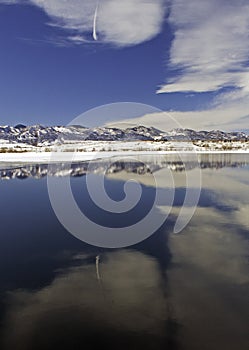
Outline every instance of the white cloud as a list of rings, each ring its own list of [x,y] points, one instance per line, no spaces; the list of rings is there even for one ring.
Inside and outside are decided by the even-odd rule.
[[[35,5],[43,9],[49,17],[51,21],[50,25],[61,27],[69,31],[68,40],[78,44],[80,42],[85,42],[85,36],[90,36],[93,29],[93,22],[94,14],[97,4],[99,3],[97,23],[97,31],[100,42],[109,43],[119,46],[126,46],[139,44],[151,39],[160,33],[164,18],[165,0],[98,0],[27,0],[27,3]],[[9,1],[0,1],[0,3],[14,3],[18,2],[17,0]]]
[[[227,86],[231,86],[239,88],[249,92],[249,69],[246,65],[249,58],[249,48],[248,44],[249,36],[249,3],[243,0],[233,1],[222,0],[218,1],[214,0],[173,0],[172,8],[169,20],[175,31],[170,53],[170,66],[174,69],[181,69],[179,75],[168,80],[158,91],[160,93],[168,92],[191,91],[197,92],[214,91]]]
[[[0,6],[2,4],[7,5],[11,5],[16,4],[21,2],[21,0],[0,0]]]
[[[249,99],[245,98],[237,101],[227,101],[219,105],[206,110],[188,111],[169,111],[147,114],[141,117],[110,122],[108,125],[122,125],[123,122],[125,126],[131,124],[135,124],[149,126],[153,126],[159,129],[167,131],[179,127],[196,129],[197,130],[208,130],[219,129],[227,131],[249,129]]]
[[[158,92],[199,92],[214,91],[230,85],[233,89],[228,93],[219,94],[208,110],[202,110],[187,112],[174,111],[169,114],[183,126],[196,129],[248,129],[249,91],[249,2],[244,0],[231,1],[225,0],[172,0],[169,18],[169,23],[174,31],[174,36],[171,47],[169,65],[173,69],[179,72],[175,77],[168,79],[167,83],[160,88]],[[97,31],[99,42],[108,43],[118,46],[136,45],[151,39],[161,31],[165,13],[168,7],[169,0],[99,0],[99,5],[97,23]],[[64,38],[51,38],[50,41],[57,45],[65,45],[69,43],[80,45],[93,41],[91,35],[93,28],[93,19],[98,0],[0,0],[0,4],[28,3],[40,7],[49,17],[49,25],[66,29]],[[131,122],[154,125],[161,129],[168,129],[176,123],[170,123],[167,114],[151,114]]]
[[[160,0],[155,0],[151,1],[145,0],[109,0],[104,2],[102,6],[99,7],[99,29],[106,41],[119,45],[139,44],[140,43],[151,39],[159,33],[160,33],[164,17],[164,1]]]

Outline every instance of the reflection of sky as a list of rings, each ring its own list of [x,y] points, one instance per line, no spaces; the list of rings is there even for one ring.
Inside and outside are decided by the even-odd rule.
[[[183,349],[219,349],[246,350],[248,303],[248,217],[248,167],[240,168],[202,169],[202,192],[198,208],[189,225],[180,235],[169,234],[171,225],[179,211],[186,179],[184,172],[173,173],[178,198],[172,211],[171,220],[156,235],[134,247],[121,251],[99,250],[79,242],[65,231],[55,219],[49,205],[44,180],[33,180],[1,182],[1,193],[5,202],[1,209],[1,263],[2,291],[8,291],[4,332],[5,349],[33,349],[35,340],[37,349],[46,347],[51,339],[66,347],[68,338],[92,344],[96,332],[100,335],[95,344],[110,344],[111,339],[121,339],[121,347],[127,348],[127,341],[135,342],[145,349],[155,349],[155,342],[164,348],[170,320],[175,319],[177,330],[175,336]],[[122,186],[127,177],[125,172],[108,175],[108,185],[111,195],[119,196],[117,187]],[[143,183],[150,193],[152,185],[151,175],[131,175]],[[100,272],[102,283],[96,278],[95,256],[100,253]],[[168,186],[164,182],[164,168],[159,173],[160,188],[164,190]],[[168,260],[163,263],[166,253]],[[164,207],[160,208],[163,216]],[[196,170],[190,170],[191,175]]]
[[[218,171],[206,170],[202,172],[203,189],[210,195],[207,199],[215,196],[215,201],[211,207],[198,207],[196,212],[191,222],[182,235],[178,236],[171,236],[170,247],[173,258],[172,262],[175,267],[169,271],[169,277],[172,293],[172,301],[175,306],[176,317],[180,323],[183,323],[181,342],[188,345],[182,347],[188,349],[203,349],[203,339],[207,349],[248,349],[248,287],[249,283],[248,258],[248,197],[249,193],[248,174],[248,169],[242,170],[232,169],[223,169]],[[225,205],[230,211],[222,209]]]
[[[172,236],[170,242],[170,248],[173,258],[172,263],[174,267],[169,271],[169,279],[172,292],[172,302],[175,308],[175,315],[179,323],[183,323],[181,341],[188,345],[183,349],[202,349],[204,340],[208,349],[246,349],[248,345],[248,287],[249,283],[248,264],[248,238],[241,234],[243,222],[237,216],[214,208],[198,208],[195,215],[182,236]]]
[[[153,344],[162,346],[166,335],[167,307],[163,292],[160,287],[161,279],[157,264],[153,259],[136,252],[127,251],[107,254],[103,263],[100,259],[100,273],[101,281],[97,280],[95,265],[84,265],[61,271],[50,285],[36,292],[16,291],[9,295],[12,305],[6,316],[6,326],[4,332],[4,349],[35,349],[50,348],[58,343],[63,349],[72,344],[89,348],[96,346],[107,346],[112,349],[117,348],[125,349],[135,343],[146,349],[153,349]]]
[[[177,320],[183,327],[180,332],[181,345],[183,349],[205,349],[204,340],[208,349],[247,349],[248,305],[247,301],[249,280],[248,261],[248,231],[249,227],[248,214],[249,205],[248,200],[249,194],[248,167],[240,168],[224,168],[220,169],[202,169],[202,191],[198,207],[188,227],[179,235],[171,235],[169,245],[172,256],[172,267],[168,273],[168,277],[171,293],[171,299]],[[176,189],[176,193],[182,201],[179,191],[184,188],[186,179],[184,173],[175,173],[174,177]],[[175,206],[172,210],[172,217],[179,215],[180,203],[176,201]],[[165,171],[163,168],[160,172],[160,185],[163,189],[166,185],[163,181]],[[143,182],[149,185],[149,177],[143,177]],[[164,206],[159,208],[164,212]]]

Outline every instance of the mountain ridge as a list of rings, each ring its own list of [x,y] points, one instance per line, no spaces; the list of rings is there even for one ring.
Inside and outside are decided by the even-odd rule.
[[[78,125],[62,126],[48,126],[36,125],[26,126],[22,124],[19,124],[15,126],[0,126],[0,143],[21,144],[25,144],[35,146],[51,146],[55,144],[65,144],[69,142],[98,141],[169,141],[248,141],[249,137],[246,133],[238,131],[227,132],[219,130],[206,131],[204,130],[197,131],[192,129],[177,128],[167,132],[160,130],[156,128],[139,125],[123,129],[112,127],[100,127],[90,128]]]

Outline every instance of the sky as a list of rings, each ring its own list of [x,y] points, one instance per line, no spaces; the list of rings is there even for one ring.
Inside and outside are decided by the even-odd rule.
[[[197,129],[249,130],[249,0],[80,0],[0,0],[0,125],[30,124],[59,125],[66,124],[79,115],[92,108],[111,103],[124,102],[133,102],[151,105],[165,112],[151,113],[150,109],[146,112],[124,116],[117,115],[117,119],[127,119],[135,116],[134,123],[142,123],[168,129],[168,114],[182,126]],[[91,124],[91,120],[86,120],[86,125]]]

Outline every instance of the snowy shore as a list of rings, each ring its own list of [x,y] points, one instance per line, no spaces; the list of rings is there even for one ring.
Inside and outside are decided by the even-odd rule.
[[[2,153],[0,150],[0,162],[17,163],[47,163],[54,162],[58,163],[63,162],[77,162],[88,161],[94,159],[98,159],[115,157],[132,157],[144,155],[155,155],[194,154],[249,154],[249,148],[247,143],[235,142],[228,143],[219,141],[214,143],[205,141],[204,146],[201,142],[194,144],[190,142],[176,142],[132,141],[128,142],[122,141],[115,142],[103,141],[86,141],[84,142],[74,142],[56,146],[42,146],[38,147],[22,144],[8,144],[2,145]]]
[[[0,162],[9,163],[47,163],[54,162],[58,163],[63,162],[76,162],[87,161],[95,159],[99,159],[115,157],[133,157],[145,155],[152,155],[154,156],[159,155],[184,154],[188,155],[201,154],[249,154],[249,150],[231,150],[227,151],[221,150],[212,151],[208,150],[194,150],[190,151],[180,150],[177,151],[174,150],[170,151],[123,151],[89,152],[34,152],[12,153],[0,153]]]

